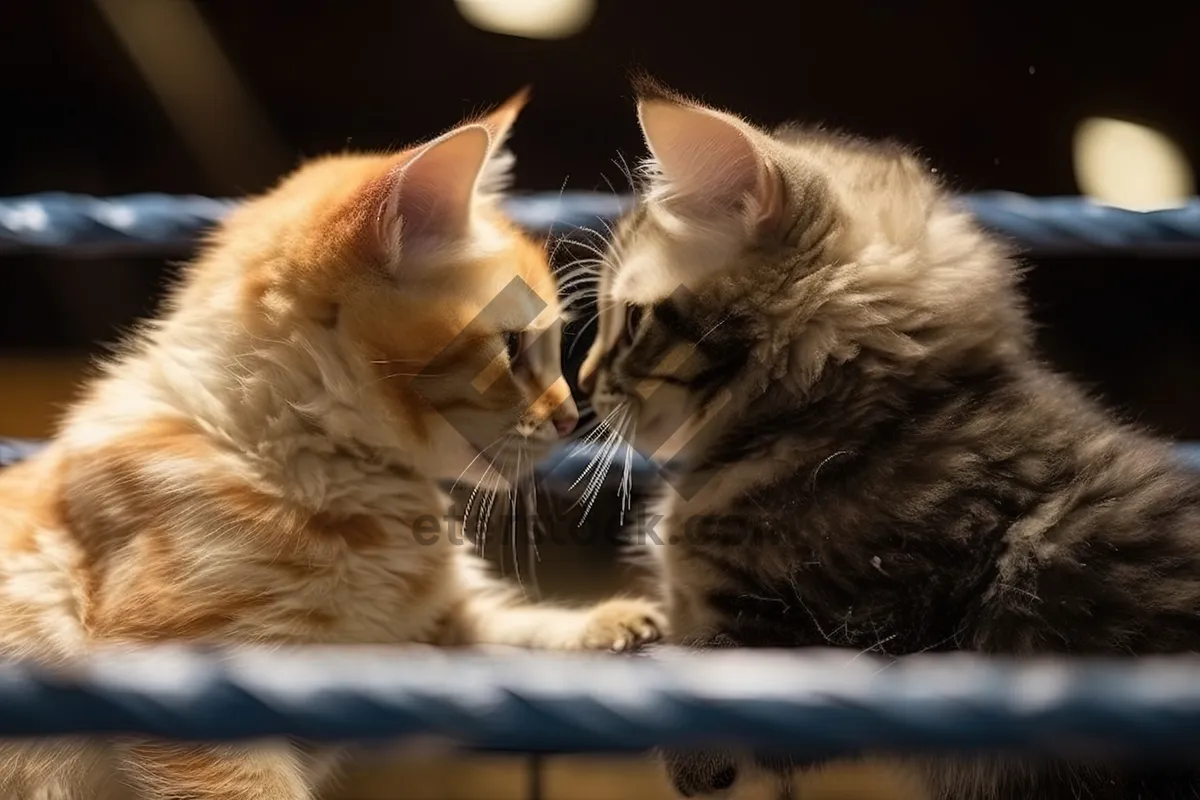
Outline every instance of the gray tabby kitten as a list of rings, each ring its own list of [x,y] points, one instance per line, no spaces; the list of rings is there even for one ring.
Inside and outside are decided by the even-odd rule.
[[[1003,247],[982,232],[912,154],[901,148],[793,126],[770,131],[648,85],[641,93],[638,116],[652,156],[641,202],[618,228],[601,284],[598,337],[580,373],[599,415],[633,420],[637,449],[671,465],[656,533],[674,643],[698,647],[845,647],[894,655],[943,650],[972,650],[996,654],[1146,654],[1200,650],[1200,485],[1176,463],[1167,444],[1116,419],[1038,359],[1019,288],[1019,271]],[[921,761],[934,796],[959,800],[1197,797],[1197,774],[1140,770],[1108,762],[1067,764],[979,759]],[[708,795],[735,784],[740,761],[731,754],[669,754],[666,762],[676,789],[685,796]],[[758,762],[781,769],[789,765],[760,755]]]

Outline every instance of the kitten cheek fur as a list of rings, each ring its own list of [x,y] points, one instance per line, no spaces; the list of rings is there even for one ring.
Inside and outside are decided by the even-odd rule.
[[[638,110],[651,155],[639,204],[617,227],[600,290],[609,306],[588,361],[597,387],[630,385],[632,364],[652,362],[664,336],[692,347],[707,370],[678,372],[696,404],[722,390],[732,395],[734,412],[715,417],[677,464],[680,473],[662,490],[657,556],[675,643],[727,638],[743,646],[829,646],[891,655],[962,648],[999,653],[1141,654],[1200,650],[1200,488],[1160,440],[1124,423],[1038,359],[1019,287],[1020,272],[1003,247],[982,232],[909,151],[793,124],[769,132],[723,112],[659,91],[643,97]],[[1077,797],[1190,796],[1200,783],[1194,773],[1154,776],[1097,763],[1050,764],[971,759],[912,763],[935,797],[977,800]],[[677,783],[693,793],[719,789],[727,776],[710,757],[671,757]],[[628,304],[650,309],[642,336],[630,340],[615,333]]]
[[[166,307],[94,375],[46,450],[0,473],[0,656],[61,660],[85,657],[94,647],[178,640],[216,644],[488,644],[561,649],[628,650],[659,637],[665,624],[656,606],[634,597],[581,608],[532,604],[493,576],[454,522],[437,479],[459,476],[473,455],[447,420],[453,415],[484,433],[510,430],[516,401],[547,413],[571,401],[560,375],[556,328],[521,371],[502,358],[504,332],[527,324],[532,297],[492,304],[502,289],[520,277],[545,308],[541,320],[556,315],[555,286],[545,252],[498,213],[491,160],[517,110],[510,104],[400,155],[339,155],[308,163],[267,194],[248,201],[221,226],[197,261],[186,268]],[[0,745],[0,797],[219,798],[226,800],[309,800],[337,756],[280,742],[266,747],[89,742]],[[411,384],[433,355],[441,357],[430,389]],[[471,382],[490,363],[497,393],[474,391]]]

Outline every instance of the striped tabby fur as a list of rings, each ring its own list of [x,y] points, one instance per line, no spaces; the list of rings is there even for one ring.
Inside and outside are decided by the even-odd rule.
[[[657,555],[674,642],[700,647],[839,647],[892,655],[958,649],[1019,656],[1170,653],[1200,649],[1200,489],[1161,440],[1123,422],[1038,359],[1019,286],[1019,270],[1001,244],[979,230],[916,157],[901,147],[790,125],[769,131],[648,84],[639,101],[639,118],[652,155],[639,205],[618,227],[601,280],[599,332],[580,377],[601,416],[623,405],[632,409],[638,447],[674,468],[662,491]],[[949,800],[1041,800],[1196,797],[1196,774],[1145,772],[1108,762],[1067,764],[982,760],[910,762],[896,768],[925,775],[932,796]],[[735,784],[745,760],[732,754],[668,754],[667,765],[678,791],[704,797]]]

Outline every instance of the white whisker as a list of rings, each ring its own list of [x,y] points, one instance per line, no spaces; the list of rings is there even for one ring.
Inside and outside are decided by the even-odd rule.
[[[568,349],[567,356],[568,360],[573,353],[576,346],[582,341],[583,335],[591,326],[596,324],[602,314],[613,307],[616,303],[609,303],[608,305],[599,307],[597,311],[579,330],[575,335],[571,345]]]
[[[499,485],[504,476],[502,472],[507,463],[507,457],[500,467],[491,469],[496,477],[484,497],[476,525],[476,540],[480,545],[480,552],[485,554],[483,547],[486,542],[487,534],[495,501],[499,491]]]
[[[626,179],[630,188],[636,190],[639,184],[635,177],[633,168],[631,169],[623,153],[618,150],[617,157],[620,161],[618,165],[615,158],[612,162],[621,169],[623,175]]]
[[[718,329],[733,316],[731,313],[722,318],[705,332],[696,342],[697,345]]]
[[[619,524],[624,527],[625,521],[625,512],[632,509],[632,473],[633,441],[636,436],[637,419],[635,415],[632,419],[631,430],[625,445],[625,453],[623,474],[618,490],[618,495],[621,501],[620,507]]]
[[[587,485],[581,498],[587,497],[585,509],[580,521],[580,527],[585,522],[599,495],[619,448],[624,441],[624,431],[629,418],[627,409],[618,422],[612,429],[612,434],[606,441],[601,454],[604,465],[602,469],[596,471]]]
[[[576,260],[567,264],[560,268],[559,273],[568,273],[562,276],[562,280],[572,280],[581,277],[599,278],[599,268],[601,265],[599,260],[594,258],[585,258]]]
[[[490,449],[505,440],[505,436],[501,436],[485,447],[481,449],[477,455],[471,460],[452,485],[451,492],[457,489],[459,483],[479,458],[483,457]]]
[[[537,546],[536,535],[536,528],[538,523],[537,510],[537,487],[535,481],[531,479],[526,486],[526,501],[529,508],[526,521],[527,541],[531,555],[530,568],[535,587],[537,586],[536,563],[540,561],[540,554]]]
[[[522,461],[524,447],[518,447],[516,457],[516,479],[510,482],[508,492],[511,523],[511,547],[517,584],[524,594],[528,597],[522,578],[520,564],[520,553],[517,544],[517,503],[518,493],[517,489],[520,480]]]
[[[571,455],[577,454],[584,448],[605,433],[608,429],[612,421],[624,408],[624,403],[616,407],[588,433],[577,440],[572,446]],[[587,467],[584,471],[569,488],[574,489],[578,483],[587,473]],[[588,464],[590,469],[591,463]]]
[[[483,481],[489,477],[492,467],[489,463],[485,470],[481,480],[474,485],[464,507],[463,520],[463,530],[464,536],[467,529],[467,524],[476,499],[482,489]],[[476,551],[482,555],[483,551],[483,545],[477,537],[475,543]]]
[[[551,216],[551,224],[548,229],[553,230],[554,224],[558,221],[557,216],[561,207],[562,198],[569,178],[569,176],[564,178],[564,180],[560,187],[560,191],[555,203],[554,210]],[[548,262],[552,263],[557,254],[558,249],[565,239],[565,236],[560,236],[554,247],[549,254]]]

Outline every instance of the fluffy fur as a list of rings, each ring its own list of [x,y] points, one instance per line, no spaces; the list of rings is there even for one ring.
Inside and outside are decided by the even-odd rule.
[[[639,119],[652,154],[641,204],[619,225],[601,281],[600,330],[580,376],[600,415],[626,406],[636,423],[635,444],[675,470],[663,490],[658,555],[674,642],[696,646],[835,646],[888,654],[960,649],[1006,654],[1145,654],[1200,650],[1200,490],[1162,441],[1122,422],[1037,358],[1012,258],[956,205],[918,158],[904,148],[796,126],[765,131],[738,117],[650,87],[639,101]],[[1192,797],[1200,784],[1192,774],[1141,773],[1112,764],[978,761],[919,763],[935,797],[958,800]],[[692,797],[734,785],[740,759],[719,754],[669,754],[667,764],[678,791]]]
[[[443,518],[450,509],[438,482],[485,474],[488,461],[529,464],[574,427],[577,413],[559,369],[556,288],[544,250],[500,215],[496,193],[510,159],[500,148],[524,100],[519,95],[490,114],[401,153],[336,156],[314,161],[232,214],[181,280],[161,316],[144,327],[94,379],[47,451],[0,474],[0,654],[57,661],[85,655],[91,648],[173,640],[223,644],[383,643],[496,644],[551,648],[622,649],[659,636],[660,616],[646,601],[619,599],[588,609],[532,606],[492,578]],[[189,747],[140,742],[88,745],[62,742],[0,751],[0,796],[27,798],[192,798],[303,800],[329,769],[326,754],[282,743],[259,748]],[[500,293],[519,277],[517,294]]]

